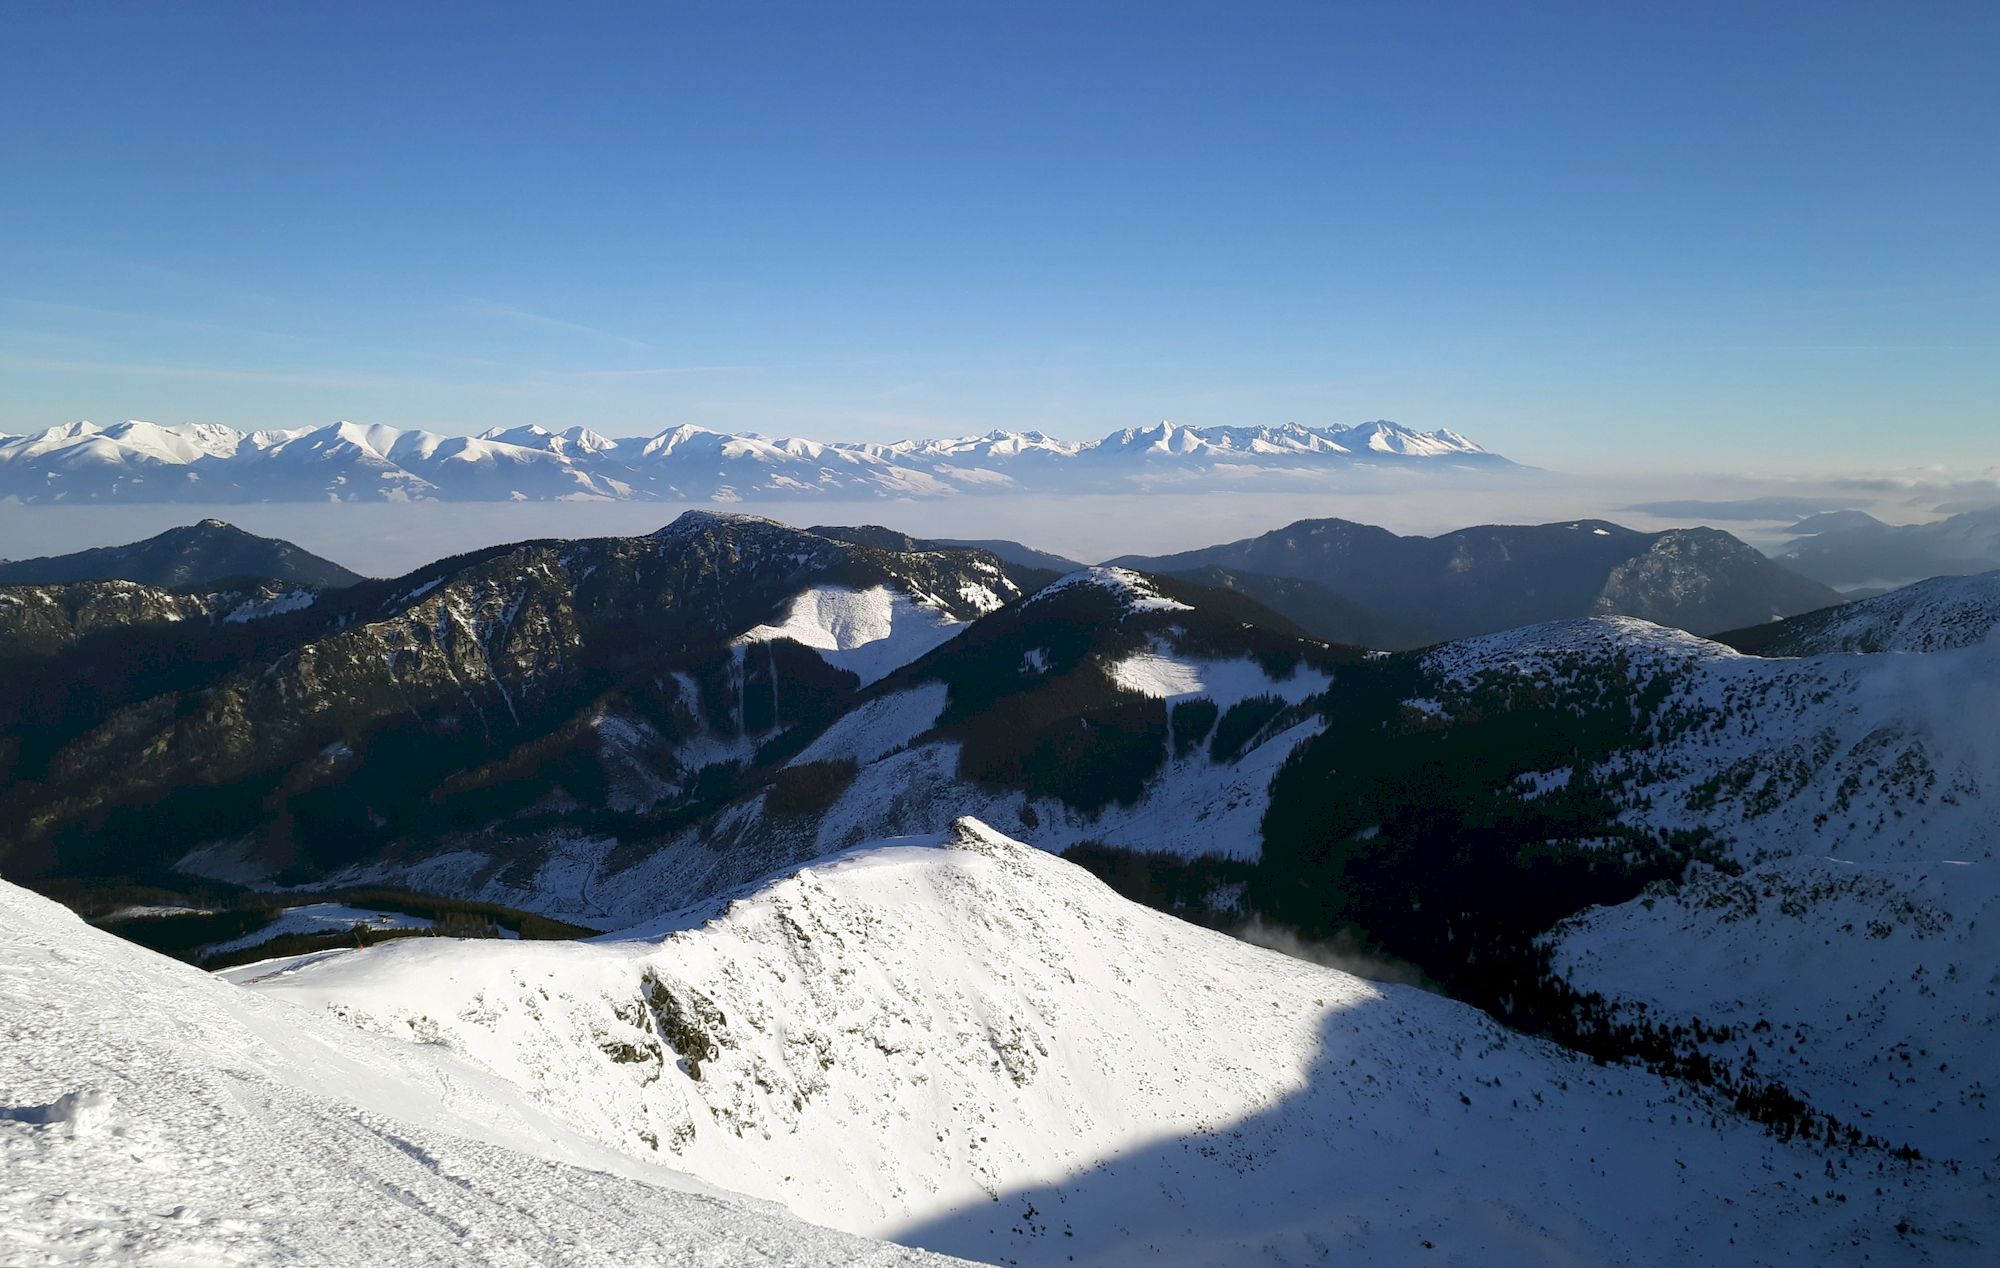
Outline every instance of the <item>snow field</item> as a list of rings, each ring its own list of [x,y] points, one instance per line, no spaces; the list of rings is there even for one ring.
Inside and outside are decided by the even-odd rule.
[[[516,1085],[537,1106],[609,1147],[782,1203],[806,1218],[957,1253],[1021,1263],[1285,1264],[1334,1260],[1482,1264],[1858,1263],[1908,1253],[1894,1226],[1904,1219],[1935,1262],[1984,1262],[1976,1241],[1993,1233],[1978,1183],[1780,1142],[1639,1071],[1602,1068],[1502,1030],[1458,1003],[1291,960],[1127,903],[1074,866],[964,819],[940,837],[855,851],[677,917],[584,944],[396,943],[309,962],[255,987],[383,1034],[442,1047]]]
[[[906,595],[879,585],[860,592],[843,587],[818,585],[797,595],[779,625],[759,625],[739,636],[740,644],[787,638],[818,651],[832,665],[856,673],[865,687],[961,633],[966,626],[941,610],[916,603]]]
[[[1675,722],[1654,744],[1614,756],[1600,772],[1628,779],[1643,796],[1624,816],[1649,827],[1710,831],[1747,871],[1740,878],[1699,870],[1679,893],[1656,893],[1581,915],[1551,936],[1557,966],[1577,987],[1650,1008],[1654,1021],[1728,1024],[1746,1033],[1716,1055],[1739,1063],[1754,1050],[1756,1071],[1864,1130],[1937,1156],[1987,1166],[2000,1159],[2000,1120],[1990,1053],[2000,1034],[2000,885],[1995,882],[2000,770],[2000,643],[1966,640],[1968,601],[1983,589],[1974,578],[1926,584],[1835,629],[1838,642],[1883,638],[1893,645],[1942,648],[1920,654],[1836,654],[1766,660],[1633,620],[1573,622],[1471,640],[1431,655],[1457,685],[1500,665],[1554,679],[1621,654],[1635,680],[1663,674],[1671,685],[1663,716]],[[1524,796],[1547,788],[1568,771],[1525,779]]]
[[[1300,664],[1287,679],[1272,679],[1256,661],[1245,658],[1218,660],[1182,656],[1156,638],[1152,651],[1124,658],[1109,666],[1110,676],[1120,689],[1167,701],[1171,705],[1187,699],[1208,698],[1225,711],[1242,700],[1269,695],[1295,704],[1328,689],[1331,679],[1322,671]]]
[[[432,1042],[389,1040],[241,988],[94,930],[56,904],[0,882],[0,1263],[24,1267],[129,1263],[169,1268],[291,1264],[361,1268],[384,1264],[735,1266],[932,1263],[932,1257],[841,1236],[602,1146],[521,1096],[519,1090]]]
[[[803,750],[790,764],[799,765],[821,761],[847,759],[864,765],[904,747],[935,725],[947,702],[948,688],[943,682],[930,682],[873,699],[844,715]]]

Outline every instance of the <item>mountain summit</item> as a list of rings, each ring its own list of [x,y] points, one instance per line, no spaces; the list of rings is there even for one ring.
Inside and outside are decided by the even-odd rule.
[[[1303,520],[1254,538],[1167,556],[1128,556],[1115,561],[1138,569],[1184,575],[1222,573],[1309,583],[1403,629],[1402,646],[1587,615],[1630,615],[1702,633],[1755,624],[1835,604],[1840,595],[1775,563],[1727,533],[1705,527],[1641,533],[1607,521],[1584,520],[1525,526],[1484,525],[1432,537],[1400,536],[1382,528],[1337,519]],[[1248,590],[1283,611],[1297,598],[1259,592]],[[1362,617],[1348,612],[1341,619],[1355,625]]]
[[[1436,472],[1511,468],[1514,464],[1452,431],[1416,431],[1384,420],[1351,426],[1193,427],[1164,422],[1086,442],[1062,441],[1035,430],[893,443],[824,442],[677,426],[647,437],[611,438],[579,427],[556,433],[531,424],[464,436],[342,422],[319,428],[242,432],[212,424],[166,426],[136,421],[105,427],[78,421],[26,436],[0,437],[0,495],[28,502],[281,502],[646,500],[723,502],[822,497],[939,497],[966,493],[1128,491],[1200,477],[1203,488],[1318,487],[1356,468],[1392,467]]]
[[[209,518],[129,545],[89,549],[71,554],[0,563],[0,584],[56,584],[120,579],[169,589],[228,580],[253,579],[277,581],[317,589],[346,587],[363,580],[358,574],[283,540],[255,535],[219,519]]]

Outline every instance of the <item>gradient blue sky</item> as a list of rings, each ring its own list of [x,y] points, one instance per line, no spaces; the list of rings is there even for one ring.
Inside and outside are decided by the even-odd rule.
[[[0,432],[86,417],[290,426],[342,417],[460,431],[528,421],[633,434],[679,423],[873,440],[1019,426],[1083,436],[1144,422],[1348,422],[1377,417],[1462,430],[1521,460],[1567,468],[1871,470],[1928,461],[1982,469],[2000,456],[2000,4],[664,4],[647,6],[6,4],[0,19]]]

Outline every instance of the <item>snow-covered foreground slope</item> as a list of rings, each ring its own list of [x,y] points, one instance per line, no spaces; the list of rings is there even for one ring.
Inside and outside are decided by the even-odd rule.
[[[1993,1187],[1886,1159],[1778,1142],[1691,1095],[1636,1071],[1602,1068],[1502,1030],[1469,1008],[1407,988],[1386,988],[1240,943],[1128,903],[1073,866],[965,819],[941,837],[858,850],[678,918],[585,944],[414,941],[233,971],[231,977],[424,1050],[443,1049],[514,1083],[535,1105],[613,1149],[784,1203],[806,1218],[984,1259],[1023,1263],[1740,1263],[1985,1262],[1993,1234]]]
[[[1733,1039],[1710,1047],[1728,1059],[1756,1052],[1751,1068],[1781,1079],[1794,1093],[1874,1134],[1989,1169],[2000,1166],[2000,1119],[1995,1112],[2000,1080],[1992,1052],[2000,1027],[2000,871],[1989,863],[1921,861],[1899,868],[1796,855],[1764,864],[1738,877],[1702,871],[1681,889],[1590,912],[1567,924],[1556,939],[1557,967],[1575,983],[1625,1001],[1643,1002],[1655,1015],[1732,1027]]]
[[[831,1232],[603,1146],[440,1045],[385,1040],[234,986],[96,931],[53,903],[0,883],[0,1263],[17,1266],[98,1263],[203,1268],[234,1264],[792,1265],[929,1263],[933,1257]]]

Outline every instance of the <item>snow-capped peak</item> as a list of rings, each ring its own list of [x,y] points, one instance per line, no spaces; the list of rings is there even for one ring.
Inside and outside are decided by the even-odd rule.
[[[674,501],[849,496],[927,497],[1018,491],[1116,490],[1199,473],[1208,487],[1260,487],[1271,479],[1296,484],[1337,478],[1349,466],[1395,464],[1443,471],[1507,464],[1454,432],[1420,432],[1381,422],[1343,429],[1301,426],[1199,427],[1163,422],[1083,442],[1063,441],[1040,431],[989,430],[985,435],[885,444],[718,432],[687,423],[647,437],[619,440],[579,426],[557,433],[535,424],[489,429],[473,437],[346,421],[319,427],[244,432],[212,424],[165,426],[136,420],[108,427],[75,421],[30,436],[0,437],[0,495],[29,501],[368,500],[378,499],[533,500],[580,497]]]
[[[654,537],[680,536],[732,525],[758,525],[781,529],[788,533],[795,533],[799,531],[774,519],[752,514],[701,509],[691,509],[683,512],[672,521],[653,533]]]
[[[1445,430],[1422,432],[1385,420],[1377,420],[1342,429],[1332,429],[1328,432],[1349,448],[1365,448],[1374,452],[1413,456],[1433,457],[1454,454],[1482,454],[1487,452],[1457,433]]]
[[[1142,574],[1125,568],[1113,566],[1092,566],[1065,575],[1036,593],[1029,602],[1038,604],[1077,587],[1091,587],[1107,592],[1120,600],[1129,611],[1191,611],[1189,605],[1162,596],[1151,580]]]

